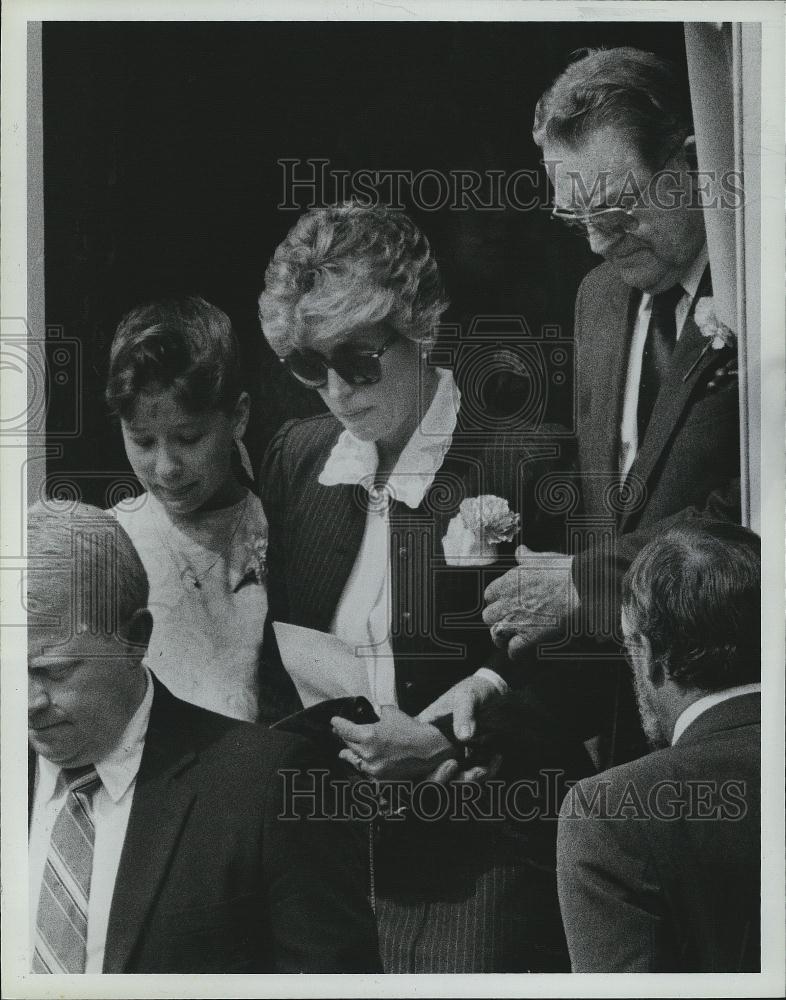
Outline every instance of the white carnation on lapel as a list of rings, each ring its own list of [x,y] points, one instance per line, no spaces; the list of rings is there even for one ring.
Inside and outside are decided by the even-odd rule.
[[[519,528],[521,515],[511,512],[507,500],[493,495],[465,499],[460,505],[458,514],[454,516],[442,541],[446,562],[452,566],[469,565],[475,566],[490,565],[496,561],[498,544],[504,541],[510,541]]]
[[[736,341],[736,337],[733,331],[719,320],[716,311],[713,297],[704,297],[698,300],[694,313],[694,319],[702,335],[711,341],[710,346],[715,350],[719,350],[726,346],[734,347]]]

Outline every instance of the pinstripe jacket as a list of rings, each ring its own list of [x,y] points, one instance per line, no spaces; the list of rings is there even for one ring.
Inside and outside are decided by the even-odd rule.
[[[555,430],[477,435],[464,429],[460,417],[441,467],[416,510],[392,500],[389,516],[392,603],[391,630],[397,700],[402,710],[414,715],[484,663],[510,676],[507,655],[495,649],[482,616],[484,589],[493,578],[514,564],[514,546],[523,542],[536,549],[551,550],[564,545],[562,516],[549,512],[545,475],[564,461],[569,442]],[[381,955],[386,972],[564,970],[567,959],[557,903],[553,859],[557,813],[541,822],[518,823],[515,830],[499,823],[437,821],[382,824],[375,841],[375,875]],[[343,428],[331,414],[285,424],[271,443],[261,474],[262,498],[269,521],[269,619],[328,631],[362,545],[369,493],[361,486],[319,484],[318,478]],[[498,562],[488,567],[447,566],[441,542],[463,499],[491,493],[507,499],[512,510],[521,514],[522,532],[508,544],[500,544]],[[502,700],[510,715],[479,726],[486,732],[515,731],[516,736],[500,748],[506,761],[502,776],[509,779],[517,772],[536,773],[538,765],[589,772],[573,749],[551,741],[551,720],[533,716],[529,705]],[[261,674],[260,705],[264,721],[299,708],[297,695],[278,658],[273,631],[269,623]],[[532,745],[518,743],[522,731]]]
[[[402,710],[415,715],[459,680],[491,660],[496,669],[508,670],[507,658],[499,655],[482,620],[483,592],[489,581],[514,564],[513,549],[522,542],[538,550],[560,549],[565,543],[561,518],[549,512],[537,484],[560,462],[567,443],[554,428],[522,433],[466,432],[459,421],[450,447],[430,489],[416,510],[394,500],[390,508],[392,629],[397,699]],[[320,484],[317,479],[343,427],[331,414],[285,423],[271,443],[261,472],[260,489],[270,527],[269,570],[270,619],[325,631],[329,628],[362,543],[369,495],[362,487]],[[490,493],[507,499],[512,510],[521,513],[522,533],[509,544],[500,544],[498,562],[489,567],[447,566],[441,542],[463,499]],[[262,671],[260,700],[263,716],[272,717],[300,707],[297,696],[277,658],[274,639],[269,628]]]

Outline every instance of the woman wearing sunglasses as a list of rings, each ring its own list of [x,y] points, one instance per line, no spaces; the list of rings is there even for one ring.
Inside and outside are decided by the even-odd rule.
[[[269,520],[269,618],[335,634],[364,660],[379,721],[365,726],[334,718],[333,730],[346,744],[341,756],[368,778],[422,780],[463,752],[450,741],[450,720],[439,728],[417,717],[457,682],[472,676],[492,694],[505,683],[485,665],[495,662],[495,650],[481,616],[483,590],[520,541],[545,550],[556,546],[555,525],[535,501],[535,485],[552,462],[554,442],[534,428],[513,438],[490,426],[467,433],[452,372],[429,364],[428,349],[446,305],[437,266],[428,241],[403,212],[348,204],[305,213],[278,247],[266,273],[259,314],[266,339],[296,380],[318,392],[329,413],[285,424],[271,444],[262,473],[263,500]],[[385,821],[374,850],[375,899],[384,969],[389,972],[516,971],[565,968],[556,892],[545,865],[537,868],[501,835],[500,823],[471,821],[435,796]],[[521,516],[522,532],[498,546],[492,558],[456,564],[445,547],[463,501],[491,495]],[[268,721],[300,707],[293,687],[276,658],[271,634],[261,680]],[[531,824],[532,841],[550,840],[553,824]]]

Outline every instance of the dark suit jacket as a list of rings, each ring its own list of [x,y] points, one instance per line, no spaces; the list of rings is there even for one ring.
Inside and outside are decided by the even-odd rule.
[[[500,657],[482,620],[483,592],[490,581],[514,563],[514,547],[522,541],[541,551],[559,547],[564,543],[563,522],[535,494],[540,478],[554,467],[566,441],[547,429],[518,436],[464,433],[460,420],[452,443],[430,489],[416,510],[394,500],[390,514],[392,597],[392,645],[394,653],[397,697],[401,708],[413,716],[458,681],[486,663],[508,669],[507,657]],[[369,497],[365,488],[346,485],[321,486],[317,479],[343,428],[335,418],[328,414],[284,424],[271,444],[261,473],[260,488],[270,527],[269,568],[270,619],[328,631],[362,543]],[[441,542],[463,499],[492,493],[508,500],[512,510],[521,514],[522,533],[509,544],[500,545],[498,562],[489,568],[447,566]],[[275,641],[269,629],[262,672],[260,701],[263,713],[275,718],[300,704],[276,657]]]
[[[610,555],[601,544],[588,546],[574,562],[574,580],[584,605],[590,608],[599,598],[616,603],[622,576],[639,550],[671,524],[699,516],[740,521],[739,407],[736,379],[731,378],[715,391],[707,389],[712,373],[732,358],[734,349],[709,350],[686,378],[708,342],[692,319],[696,299],[712,293],[707,271],[676,346],[645,435],[627,479],[627,489],[622,495],[612,485],[619,480],[618,465],[621,418],[632,330],[641,295],[620,281],[610,265],[602,264],[587,275],[578,292],[575,314],[575,334],[577,358],[576,412],[583,513],[595,528],[613,527],[617,538]],[[597,585],[603,574],[610,585],[604,589]]]
[[[699,517],[740,521],[739,409],[736,378],[726,378],[716,390],[707,387],[715,371],[733,358],[733,348],[704,351],[707,343],[692,318],[697,299],[712,293],[709,270],[704,275],[678,341],[638,452],[625,481],[619,474],[620,431],[630,345],[641,293],[621,282],[610,265],[602,264],[587,275],[579,289],[575,312],[576,369],[575,402],[578,472],[566,468],[567,479],[579,481],[577,510],[573,513],[573,578],[582,603],[570,635],[547,671],[528,686],[527,698],[542,705],[558,725],[583,738],[600,737],[594,751],[600,767],[630,759],[646,751],[627,669],[620,655],[619,602],[623,575],[643,546],[671,526]]]
[[[103,971],[109,973],[379,972],[375,921],[366,901],[360,859],[355,857],[345,822],[277,818],[286,804],[281,770],[322,767],[305,740],[229,719],[183,703],[156,680],[153,705],[110,911]],[[313,802],[304,800],[295,808],[308,811]]]
[[[676,745],[577,783],[563,802],[558,833],[558,880],[561,908],[574,972],[722,972],[759,970],[760,847],[760,696],[746,695],[725,701],[701,714],[685,731]]]

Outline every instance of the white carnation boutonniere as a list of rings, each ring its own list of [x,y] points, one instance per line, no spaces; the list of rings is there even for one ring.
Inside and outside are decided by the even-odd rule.
[[[263,586],[266,582],[267,574],[267,564],[268,538],[262,534],[257,534],[246,543],[246,561],[235,591],[239,590],[242,586],[248,583],[256,583]]]
[[[453,566],[469,565],[474,566],[490,565],[496,561],[498,543],[511,541],[520,526],[520,514],[511,512],[507,500],[493,495],[483,495],[478,497],[465,499],[460,505],[459,513],[454,516],[442,541],[446,564]]]
[[[736,336],[730,328],[720,322],[717,315],[713,297],[704,297],[698,300],[694,313],[694,319],[702,335],[710,340],[709,346],[716,351],[728,346],[733,348],[736,343]]]
[[[702,336],[707,339],[707,343],[699,356],[685,375],[682,381],[686,381],[710,350],[718,351],[727,347],[734,348],[736,344],[736,335],[731,329],[719,320],[715,307],[714,298],[710,296],[699,299],[694,310],[694,320]]]

